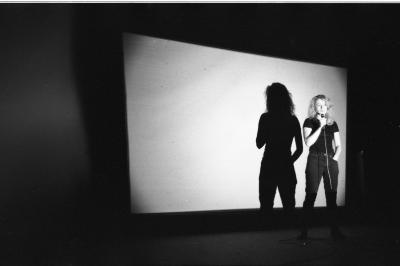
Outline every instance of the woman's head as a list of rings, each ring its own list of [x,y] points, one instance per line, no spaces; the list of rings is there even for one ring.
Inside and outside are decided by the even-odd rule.
[[[285,113],[294,114],[294,105],[292,99],[292,97],[290,93],[284,85],[280,83],[273,83],[267,87],[266,90],[265,94],[266,98],[266,103],[267,111],[273,113]]]
[[[308,114],[309,118],[315,118],[318,114],[323,115],[327,118],[327,124],[332,124],[334,120],[332,118],[331,113],[333,105],[332,104],[329,98],[324,95],[317,95],[311,99],[308,111]]]

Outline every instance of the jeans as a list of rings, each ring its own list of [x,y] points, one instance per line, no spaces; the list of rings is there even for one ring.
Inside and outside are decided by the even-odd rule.
[[[277,180],[272,178],[270,179],[260,180],[259,187],[259,194],[260,206],[261,212],[271,212],[273,208],[274,200],[277,187],[279,190],[283,207],[285,211],[293,211],[295,207],[295,195],[296,183],[292,181],[289,182],[285,180]]]
[[[261,164],[259,180],[259,191],[260,211],[266,213],[272,212],[276,190],[278,187],[281,198],[283,207],[285,211],[290,212],[294,210],[295,206],[295,191],[297,182],[294,167],[290,155],[280,158],[269,156],[265,156]]]
[[[338,162],[334,160],[332,155],[329,154],[310,152],[307,161],[306,172],[306,196],[303,205],[302,231],[306,231],[310,223],[315,201],[321,179],[323,178],[327,207],[329,214],[329,224],[334,231],[337,226],[337,205],[336,201],[337,197],[338,175],[339,173],[338,166]]]
[[[325,191],[326,193],[333,192],[337,192],[339,168],[338,167],[338,162],[332,158],[332,155],[326,155],[323,153],[316,153],[310,151],[307,161],[306,172],[305,170],[306,178],[306,193],[317,193],[320,182],[323,177]]]

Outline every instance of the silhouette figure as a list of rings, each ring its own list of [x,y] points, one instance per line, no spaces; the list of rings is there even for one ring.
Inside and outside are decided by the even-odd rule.
[[[327,207],[329,214],[329,221],[331,229],[331,234],[334,239],[343,239],[344,235],[340,231],[337,225],[337,206],[336,202],[339,170],[338,165],[338,159],[341,152],[339,129],[337,124],[332,117],[330,113],[332,106],[329,99],[324,95],[318,95],[313,97],[310,103],[308,113],[308,117],[303,123],[304,140],[309,149],[309,154],[307,160],[307,164],[305,172],[306,176],[306,195],[304,200],[302,213],[303,219],[301,233],[298,240],[306,240],[308,236],[308,228],[312,214],[321,178],[323,178]]]
[[[270,215],[272,211],[276,190],[278,187],[285,213],[293,213],[295,206],[295,190],[297,181],[293,163],[299,158],[302,153],[303,149],[300,124],[297,118],[294,114],[294,106],[291,95],[285,86],[279,83],[274,83],[267,87],[265,91],[267,112],[262,114],[259,121],[256,144],[260,150],[265,144],[265,149],[261,164],[259,178],[259,190],[260,212],[263,218]],[[296,150],[292,155],[291,148],[294,138],[296,145]]]

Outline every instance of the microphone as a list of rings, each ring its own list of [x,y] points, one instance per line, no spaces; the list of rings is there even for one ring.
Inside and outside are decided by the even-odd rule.
[[[325,118],[325,114],[323,114],[319,113],[319,114],[321,118]],[[326,126],[321,127],[324,129],[325,127]]]

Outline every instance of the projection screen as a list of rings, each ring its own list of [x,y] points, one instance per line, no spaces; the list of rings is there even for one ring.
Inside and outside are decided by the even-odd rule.
[[[302,125],[307,116],[308,105],[312,97],[318,94],[326,94],[334,104],[334,117],[338,124],[343,148],[339,161],[338,206],[345,205],[347,78],[347,70],[343,68],[258,55],[185,43],[129,33],[125,33],[123,37],[129,155],[131,206],[131,213],[163,213],[248,209],[259,209],[258,192],[258,177],[264,148],[259,150],[255,142],[259,118],[266,108],[264,94],[266,86],[274,82],[283,83],[292,94],[295,107],[295,113]],[[308,153],[308,148],[304,143],[304,152],[295,164],[297,177],[296,198],[296,207],[301,207],[305,196],[305,170]],[[321,181],[315,206],[326,206],[323,184]],[[283,207],[277,190],[274,207],[278,208]],[[293,141],[292,150],[296,147]]]

